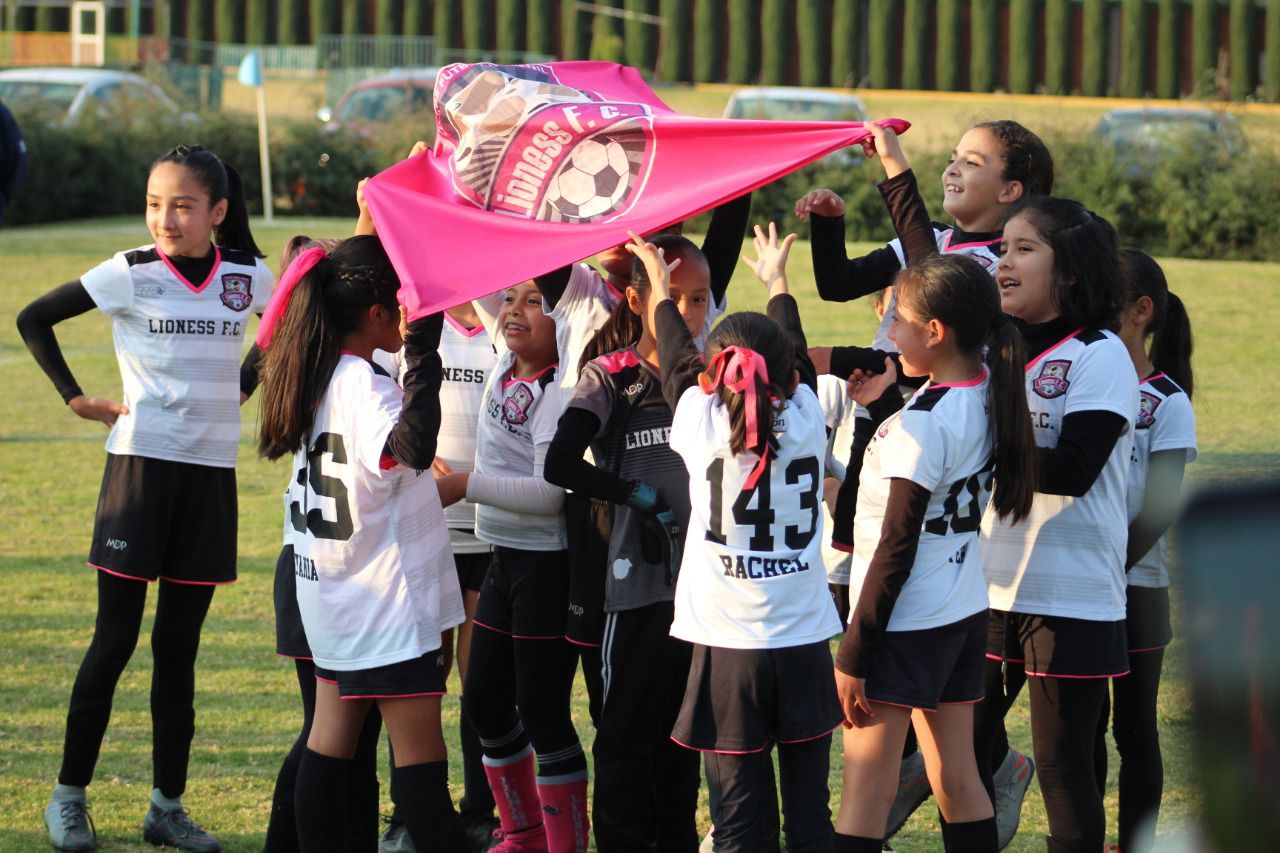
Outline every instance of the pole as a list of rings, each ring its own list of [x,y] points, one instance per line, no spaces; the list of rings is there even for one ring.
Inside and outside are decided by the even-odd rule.
[[[270,165],[269,157],[265,89],[265,85],[258,85],[257,91],[259,147],[261,170],[263,207],[266,224],[272,224],[274,220],[273,214]]]

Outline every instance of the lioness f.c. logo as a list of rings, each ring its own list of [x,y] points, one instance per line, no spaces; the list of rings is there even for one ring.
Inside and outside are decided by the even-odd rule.
[[[234,311],[242,312],[248,309],[252,303],[252,277],[246,274],[234,273],[228,273],[221,276],[222,290],[220,296],[222,303],[228,308]]]
[[[514,216],[551,222],[588,223],[619,215],[636,203],[652,165],[653,137],[651,112],[647,104],[602,102],[588,92],[559,84],[549,66],[501,66],[481,64],[444,69],[436,85],[437,111],[444,138],[453,142],[452,169],[456,192],[478,207]]]
[[[1057,398],[1067,392],[1070,382],[1066,379],[1072,362],[1068,360],[1046,361],[1042,366],[1039,375],[1032,383],[1033,390],[1040,396],[1047,399]]]
[[[1139,429],[1147,429],[1151,427],[1155,420],[1154,415],[1161,402],[1161,398],[1144,391],[1140,391],[1140,404],[1136,428]]]

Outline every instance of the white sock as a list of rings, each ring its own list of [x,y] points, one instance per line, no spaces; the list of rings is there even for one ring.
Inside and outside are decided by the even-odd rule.
[[[86,788],[81,786],[75,786],[58,783],[53,790],[51,797],[52,802],[82,801],[86,799]]]
[[[181,798],[169,798],[165,797],[159,788],[154,788],[151,797],[151,802],[160,809],[165,811],[169,811],[182,808]]]

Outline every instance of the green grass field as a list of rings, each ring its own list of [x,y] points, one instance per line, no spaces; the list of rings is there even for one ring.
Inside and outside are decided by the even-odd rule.
[[[0,706],[0,850],[47,850],[40,814],[58,770],[67,698],[77,666],[92,633],[95,601],[92,571],[84,566],[103,457],[104,428],[71,415],[18,339],[11,319],[24,304],[56,284],[73,279],[115,251],[149,242],[141,217],[0,231],[0,267],[8,271],[0,298],[0,388],[7,388],[9,413],[0,423],[0,483],[10,522],[0,543]],[[250,446],[255,409],[246,407],[240,463],[240,583],[218,591],[204,632],[198,672],[197,725],[187,803],[231,852],[260,849],[275,775],[301,721],[291,665],[273,654],[272,568],[279,545],[279,495],[287,470],[256,459]],[[1196,329],[1200,459],[1189,471],[1190,486],[1280,473],[1280,457],[1275,442],[1280,415],[1255,388],[1275,388],[1273,368],[1280,354],[1273,332],[1280,320],[1280,265],[1169,260],[1166,267],[1171,285],[1186,301]],[[143,850],[138,829],[150,790],[149,617],[138,650],[117,691],[114,714],[90,794],[101,844],[110,850]],[[1197,809],[1196,773],[1191,763],[1189,693],[1183,681],[1183,654],[1176,639],[1167,660],[1160,716],[1166,760],[1166,786],[1159,833],[1165,842],[1191,829]],[[120,384],[107,319],[95,313],[67,322],[57,329],[69,362],[87,393],[119,398]],[[812,343],[865,342],[873,326],[869,305],[823,305],[814,294],[807,245],[796,246],[791,274]],[[273,265],[284,239],[299,231],[318,236],[346,234],[350,223],[333,220],[294,220],[256,232]],[[895,841],[899,851],[941,850],[932,806],[924,807]],[[1044,813],[1033,785],[1012,850],[1043,850]],[[761,308],[764,293],[743,267],[729,294],[734,308]],[[1009,717],[1013,744],[1030,750],[1024,700]],[[585,745],[591,742],[582,690],[575,711]],[[1112,754],[1108,811],[1114,821],[1116,760]],[[447,728],[456,730],[457,703],[446,699]],[[838,745],[833,753],[833,794],[839,791]]]

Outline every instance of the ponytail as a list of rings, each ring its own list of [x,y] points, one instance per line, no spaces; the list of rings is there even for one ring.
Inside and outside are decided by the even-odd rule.
[[[625,295],[615,306],[610,316],[587,343],[579,360],[578,367],[579,372],[592,360],[606,354],[632,346],[640,340],[643,334],[642,319],[632,311]]]
[[[368,308],[377,303],[395,311],[399,281],[377,236],[358,236],[342,241],[328,257],[321,258],[297,279],[290,292],[273,295],[273,299],[285,300],[261,362],[262,391],[258,449],[260,455],[272,461],[298,449],[309,434],[316,412],[338,362],[344,337],[359,326]]]
[[[957,350],[979,359],[985,347],[990,376],[988,394],[990,428],[993,445],[994,480],[993,503],[999,515],[1018,522],[1029,514],[1038,480],[1038,462],[1025,388],[1025,351],[1022,336],[1001,309],[999,292],[991,276],[973,259],[963,255],[949,254],[927,257],[897,274],[897,300],[922,322],[937,319],[951,332]]]
[[[1038,458],[1028,411],[1025,387],[1025,349],[1022,337],[1011,321],[1002,318],[992,331],[987,344],[987,363],[990,374],[989,387],[989,404],[993,444],[994,480],[992,502],[999,516],[1014,523],[1021,521],[1029,514],[1038,481]]]
[[[1152,316],[1143,334],[1153,336],[1150,352],[1151,361],[1156,368],[1171,377],[1190,398],[1193,391],[1193,374],[1191,362],[1193,341],[1189,318],[1184,305],[1177,295],[1169,290],[1167,280],[1160,265],[1146,253],[1136,249],[1126,248],[1121,251],[1121,271],[1127,291],[1126,306],[1145,296],[1152,301]]]
[[[215,227],[215,241],[220,246],[249,253],[262,259],[266,256],[258,247],[251,233],[242,180],[236,169],[200,145],[178,145],[153,162],[152,169],[162,163],[169,162],[186,167],[207,191],[211,206],[224,199],[229,203],[222,223]]]

